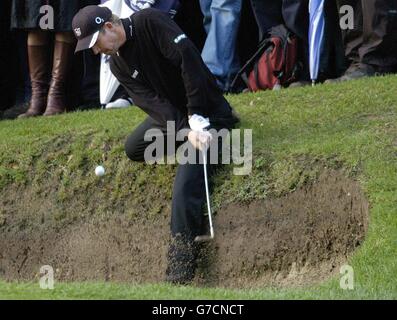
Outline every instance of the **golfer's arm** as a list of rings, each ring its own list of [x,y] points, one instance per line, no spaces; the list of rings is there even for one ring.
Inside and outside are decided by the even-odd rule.
[[[153,33],[153,38],[156,43],[158,48],[166,59],[173,65],[180,68],[186,92],[188,114],[191,115],[195,114],[204,115],[203,107],[207,105],[206,89],[205,85],[207,77],[206,67],[201,58],[200,53],[191,40],[186,37],[181,29],[171,20],[167,16],[160,15],[154,19],[149,19],[148,23],[152,26],[150,29]]]
[[[175,121],[176,130],[179,130],[188,127],[188,125],[186,117],[182,117],[180,112],[166,99],[162,98],[153,91],[145,86],[133,81],[127,84],[121,83],[125,88],[135,104],[153,118],[161,123],[166,123],[169,121]]]
[[[134,104],[138,106],[150,116],[157,121],[165,124],[169,121],[175,121],[175,127],[177,131],[189,127],[187,120],[167,99],[161,97],[150,88],[144,84],[129,77],[119,70],[117,66],[111,63],[111,71],[116,77],[127,92],[134,102]]]

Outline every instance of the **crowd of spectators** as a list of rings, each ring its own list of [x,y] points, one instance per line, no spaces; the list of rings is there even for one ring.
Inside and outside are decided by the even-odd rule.
[[[89,4],[100,4],[99,0],[1,0],[0,5],[0,62],[1,66],[0,81],[0,114],[5,118],[40,116],[49,116],[80,108],[100,108],[99,89],[100,58],[89,51],[74,55],[75,40],[71,28],[72,18],[79,9]],[[204,62],[216,78],[221,91],[239,93],[245,88],[231,88],[231,82],[243,63],[255,52],[259,42],[268,37],[270,28],[282,23],[299,38],[298,58],[302,66],[299,76],[290,88],[310,84],[308,42],[309,14],[309,0],[180,0],[180,7],[174,19],[201,51]],[[325,29],[325,52],[319,81],[331,82],[345,81],[382,74],[397,72],[397,0],[324,0]],[[354,27],[343,31],[340,27],[340,8],[347,5],[354,9]],[[50,29],[44,29],[38,24],[44,13],[40,8],[49,4],[54,10],[54,26]],[[133,104],[121,87],[116,93],[109,107],[122,107]],[[161,1],[179,1],[175,0],[156,0]]]

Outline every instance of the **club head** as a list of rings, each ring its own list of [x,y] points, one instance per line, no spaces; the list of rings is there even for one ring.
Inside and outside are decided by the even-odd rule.
[[[201,236],[197,236],[194,241],[197,242],[206,242],[210,241],[214,239],[214,236],[212,235],[203,235]]]
[[[210,229],[210,235],[205,235],[197,236],[194,241],[197,242],[206,242],[210,241],[214,239],[214,231],[212,227]]]

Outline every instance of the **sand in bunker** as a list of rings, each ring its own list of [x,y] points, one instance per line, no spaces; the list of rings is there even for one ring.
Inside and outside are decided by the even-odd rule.
[[[216,237],[214,241],[203,246],[195,284],[201,286],[215,286],[237,288],[271,286],[299,286],[320,282],[338,273],[340,267],[363,241],[368,225],[369,206],[357,182],[347,178],[340,171],[328,170],[322,173],[317,181],[280,198],[254,202],[247,206],[232,204],[221,209],[217,214],[214,222]],[[93,215],[88,219],[78,219],[61,227],[54,227],[53,220],[43,219],[42,209],[51,212],[52,202],[31,197],[27,206],[24,200],[6,203],[3,213],[9,211],[0,228],[0,278],[8,280],[37,280],[41,265],[49,265],[54,268],[56,281],[115,281],[135,283],[154,283],[163,281],[166,267],[166,255],[169,238],[169,211],[150,219],[137,218],[132,220],[117,211],[105,221]],[[29,221],[24,228],[23,220],[28,210],[35,210],[35,215],[29,214]]]

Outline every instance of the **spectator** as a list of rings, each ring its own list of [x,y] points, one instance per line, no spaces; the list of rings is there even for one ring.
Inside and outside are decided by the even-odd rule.
[[[251,0],[252,8],[258,25],[260,42],[269,36],[268,31],[279,24],[283,24],[298,37],[299,42],[298,55],[298,60],[301,66],[297,81],[291,84],[290,87],[297,87],[310,84],[309,67],[308,26],[309,28],[309,0],[269,0],[265,2],[260,0]],[[338,21],[338,16],[336,12],[336,4],[331,0],[324,0],[324,17],[325,21],[324,42],[321,58],[319,81],[332,77],[340,76],[345,68],[345,64],[341,39],[341,34]]]
[[[260,42],[261,41],[269,36],[268,32],[271,28],[280,24],[283,24],[299,38],[299,48],[298,59],[302,64],[302,69],[297,82],[290,86],[298,86],[310,84],[308,53],[308,27],[309,23],[308,4],[309,0],[285,0],[281,1],[277,0],[270,0],[266,1],[258,0],[251,0],[252,7],[259,29]]]
[[[124,87],[120,86],[115,93],[110,102],[106,104],[105,109],[116,109],[125,108],[129,107],[133,105],[133,100],[129,97],[127,92]]]
[[[87,51],[80,53],[78,53],[74,56],[81,58],[77,61],[80,63],[77,74],[80,79],[76,79],[80,86],[79,90],[75,90],[81,94],[79,94],[78,105],[78,109],[83,110],[92,109],[96,109],[100,107],[100,80],[99,82],[100,74],[100,56],[94,55],[91,51]]]
[[[16,64],[13,58],[16,54],[14,52],[7,50],[1,50],[0,55],[0,98],[2,103],[0,105],[0,114],[5,109],[10,106],[15,98],[15,74]],[[8,0],[0,2],[0,9],[2,13],[4,12],[7,14],[0,14],[0,45],[2,48],[6,46],[11,49],[16,49],[9,31],[9,27],[10,23],[9,19],[10,3]],[[11,74],[10,71],[15,71]]]
[[[203,26],[203,15],[201,11],[200,6],[199,0],[180,0],[181,5],[175,17],[175,21],[184,32],[200,51],[203,49],[207,36]]]
[[[240,20],[240,14],[242,6],[242,0],[200,0],[201,9],[204,16],[204,27],[207,34],[207,38],[202,53],[202,57],[205,63],[217,80],[219,87],[225,92],[229,91],[232,80],[239,70],[240,66],[239,60],[236,48],[238,31]]]
[[[9,50],[5,50],[1,53],[0,64],[5,65],[1,68],[1,78],[0,91],[2,96],[0,101],[5,102],[2,106],[5,110],[3,114],[3,119],[14,119],[27,110],[31,96],[31,89],[27,59],[27,35],[25,31],[11,32],[10,27],[10,23],[7,27],[1,30],[9,34],[8,39],[3,43],[7,43]],[[5,99],[3,96],[9,97]],[[10,19],[10,14],[7,18]]]
[[[13,0],[12,7],[11,27],[14,29],[20,29],[28,31],[27,45],[29,69],[32,88],[32,95],[28,110],[19,117],[29,117],[41,115],[49,116],[61,113],[66,111],[65,87],[73,55],[74,39],[71,27],[72,18],[79,8],[85,5],[85,1],[71,0],[48,1],[40,0]],[[46,5],[52,6],[54,17],[50,17],[49,21],[54,21],[53,30],[51,24],[47,30],[41,29],[39,23],[45,14],[41,9]],[[53,58],[52,67],[50,67],[50,55],[53,51]],[[54,32],[54,42],[53,46],[50,36]],[[48,78],[51,72],[51,80]],[[51,11],[46,12],[51,15]]]
[[[349,5],[354,9],[354,29],[345,31],[344,40],[345,52],[349,66],[344,75],[338,78],[327,80],[327,82],[333,82],[346,81],[374,75],[378,73],[382,74],[396,71],[397,61],[397,1],[393,0],[338,0],[338,6]]]

